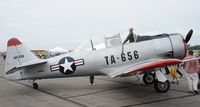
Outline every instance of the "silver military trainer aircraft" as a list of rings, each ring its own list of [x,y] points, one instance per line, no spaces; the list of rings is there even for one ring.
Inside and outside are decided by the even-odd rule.
[[[62,77],[64,78],[68,77],[85,76],[90,76],[90,82],[93,83],[94,76],[101,75],[107,75],[111,77],[121,77],[130,76],[138,74],[144,74],[143,78],[144,84],[154,84],[155,91],[163,93],[168,91],[170,87],[169,82],[163,73],[162,73],[160,68],[170,65],[177,64],[181,63],[186,54],[186,45],[190,39],[194,31],[190,30],[187,35],[185,40],[182,35],[177,33],[171,34],[163,34],[151,36],[139,36],[136,42],[115,46],[108,48],[98,50],[75,52],[65,54],[47,59],[40,59],[36,57],[33,53],[24,46],[24,44],[16,38],[11,38],[7,43],[7,55],[4,74],[6,79],[13,80],[28,80],[32,81],[33,88],[38,89],[38,85],[35,81],[39,79],[58,78]]]

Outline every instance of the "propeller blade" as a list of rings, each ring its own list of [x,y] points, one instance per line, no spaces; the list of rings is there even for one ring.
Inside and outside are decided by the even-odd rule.
[[[185,42],[188,43],[191,38],[192,34],[193,34],[193,30],[191,29],[188,33],[185,39]]]

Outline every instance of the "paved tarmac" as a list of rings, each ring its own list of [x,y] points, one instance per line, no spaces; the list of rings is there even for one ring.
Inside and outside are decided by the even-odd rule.
[[[94,107],[119,107],[121,106],[126,107],[130,107],[134,106],[139,107],[159,107],[163,106],[172,107],[200,107],[200,95],[197,95],[187,92],[188,90],[187,82],[185,76],[181,80],[179,84],[171,84],[171,89],[166,93],[156,93],[153,86],[145,86],[141,80],[138,81],[136,77],[114,78],[115,79],[105,76],[95,77],[95,85],[90,87],[88,77],[61,78],[56,79],[52,79],[40,80],[36,82],[40,85],[38,90],[33,89],[31,85],[29,85],[27,81],[11,81],[7,80],[3,77],[4,65],[4,61],[0,57],[0,85],[1,83],[0,90],[0,107],[79,107],[83,106],[85,107],[89,106]]]

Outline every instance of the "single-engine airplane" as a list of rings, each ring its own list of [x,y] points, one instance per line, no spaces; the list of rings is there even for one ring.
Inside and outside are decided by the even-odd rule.
[[[103,49],[89,51],[73,52],[58,56],[47,59],[40,59],[35,56],[31,51],[26,48],[24,44],[16,38],[12,38],[8,40],[7,45],[7,56],[5,66],[5,71],[4,75],[6,79],[13,80],[28,80],[32,81],[33,88],[38,89],[38,85],[35,80],[42,79],[68,77],[85,76],[89,76],[91,77],[99,75],[107,75],[111,77],[121,77],[135,75],[138,73],[144,74],[143,81],[147,84],[154,84],[155,91],[163,93],[168,91],[170,87],[170,83],[163,73],[161,72],[160,68],[166,66],[181,63],[186,54],[186,46],[192,36],[193,30],[190,30],[187,35],[185,40],[182,35],[177,33],[169,34],[163,34],[151,36],[139,36],[136,42],[124,44]],[[94,78],[90,78],[90,82],[92,82]]]

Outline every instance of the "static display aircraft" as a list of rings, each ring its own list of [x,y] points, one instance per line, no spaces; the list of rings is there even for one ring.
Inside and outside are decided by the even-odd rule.
[[[144,74],[143,79],[146,84],[153,84],[156,91],[161,93],[169,91],[170,86],[169,82],[165,76],[161,71],[160,68],[166,66],[181,63],[186,54],[186,45],[190,39],[192,35],[193,31],[191,29],[184,40],[182,35],[177,33],[169,34],[163,34],[151,36],[139,36],[136,42],[124,44],[119,45],[110,47],[104,49],[87,51],[73,52],[54,57],[47,59],[40,59],[36,57],[33,53],[24,46],[24,44],[16,38],[11,38],[7,43],[7,55],[5,67],[5,77],[10,80],[28,80],[32,81],[33,88],[38,89],[38,85],[35,81],[39,79],[58,78],[62,77],[64,78],[68,77],[85,76],[90,76],[90,82],[93,82],[94,76],[101,75],[107,75],[111,77],[123,77],[128,76],[135,75],[139,73]]]

